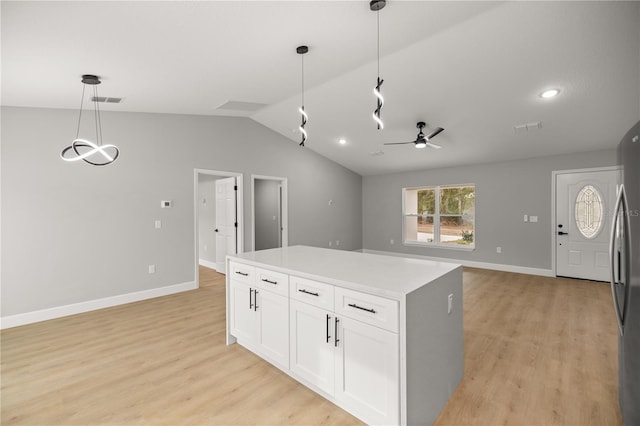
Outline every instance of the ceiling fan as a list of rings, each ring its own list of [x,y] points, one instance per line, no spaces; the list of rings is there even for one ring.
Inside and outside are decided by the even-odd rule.
[[[430,142],[431,139],[443,131],[445,130],[440,127],[436,127],[429,135],[425,136],[422,130],[426,126],[425,122],[418,122],[417,125],[419,132],[415,141],[396,143],[386,143],[383,145],[392,145],[409,144],[414,143],[416,148],[422,148],[429,147],[437,149],[441,149],[441,146]]]

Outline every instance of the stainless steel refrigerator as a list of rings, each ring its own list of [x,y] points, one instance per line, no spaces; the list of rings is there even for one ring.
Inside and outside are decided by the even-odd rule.
[[[619,401],[625,426],[640,426],[640,120],[625,136],[619,144],[617,153],[620,170],[620,182],[614,213],[614,219],[611,234],[610,248],[611,264],[611,285],[614,307],[618,325],[619,371]]]

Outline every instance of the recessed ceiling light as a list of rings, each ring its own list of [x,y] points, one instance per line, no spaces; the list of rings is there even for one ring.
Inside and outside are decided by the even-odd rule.
[[[339,142],[342,146],[343,145],[347,143],[346,139],[342,138],[340,140],[339,138]]]
[[[559,91],[561,90],[553,88],[555,89],[550,89],[546,90],[541,93],[540,92],[540,97],[545,98],[545,99],[552,98],[556,96],[561,92]]]

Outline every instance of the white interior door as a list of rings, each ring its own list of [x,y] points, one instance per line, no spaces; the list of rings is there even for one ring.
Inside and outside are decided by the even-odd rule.
[[[608,247],[612,213],[614,209],[618,172],[614,170],[564,173],[556,174],[556,275],[569,277],[602,281],[608,281],[610,277]]]
[[[236,205],[237,199],[236,195],[237,191],[236,180],[235,176],[229,178],[219,179],[215,181],[216,197],[216,257],[217,271],[221,273],[226,273],[225,259],[227,254],[237,254],[237,224]]]

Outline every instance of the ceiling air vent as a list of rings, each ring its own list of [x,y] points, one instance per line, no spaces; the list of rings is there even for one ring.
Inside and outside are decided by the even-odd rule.
[[[109,97],[97,96],[99,97],[93,96],[92,95],[91,100],[91,101],[95,102],[106,103],[121,103],[123,99],[124,98]]]
[[[514,126],[514,132],[517,133],[524,133],[529,131],[541,129],[542,125],[541,121],[536,121],[538,122],[535,122],[524,124]]]
[[[253,102],[233,101],[227,101],[227,102],[217,107],[216,109],[221,110],[242,111],[249,112],[258,111],[268,105],[266,104]]]

